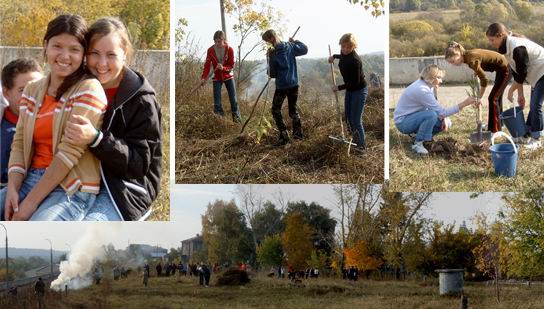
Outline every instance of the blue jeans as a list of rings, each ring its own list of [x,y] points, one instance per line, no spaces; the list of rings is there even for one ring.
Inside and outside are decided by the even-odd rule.
[[[425,141],[431,141],[433,136],[441,131],[442,120],[438,116],[437,112],[430,110],[424,110],[407,115],[400,123],[396,123],[396,126],[401,133],[408,134],[416,133],[416,142]]]
[[[528,130],[533,138],[540,138],[541,132],[544,128],[543,121],[542,107],[544,99],[544,77],[542,77],[536,84],[534,88],[533,87],[531,91],[530,104],[530,109],[529,113],[527,117],[526,123]]]
[[[117,211],[116,207],[112,201],[105,185],[102,183],[100,190],[93,207],[85,215],[82,221],[123,221],[118,212]]]
[[[224,116],[224,111],[222,105],[221,98],[221,94],[222,84],[224,83],[226,87],[228,93],[233,119],[240,119],[240,114],[236,97],[236,92],[235,88],[234,79],[233,78],[223,81],[213,81],[213,86],[214,108],[214,112],[219,115]]]
[[[364,87],[363,89],[354,91],[346,91],[345,96],[345,115],[353,138],[358,147],[365,147],[365,134],[364,129],[362,123],[362,116],[364,109],[365,104],[368,93],[368,88]]]
[[[85,214],[92,207],[95,201],[96,195],[79,191],[69,197],[61,186],[57,186],[41,203],[29,220],[32,221],[75,221],[82,220]],[[19,203],[21,203],[43,176],[45,169],[30,169],[25,178],[19,192]],[[0,210],[2,220],[5,220],[4,213],[5,203],[7,188],[0,190]]]

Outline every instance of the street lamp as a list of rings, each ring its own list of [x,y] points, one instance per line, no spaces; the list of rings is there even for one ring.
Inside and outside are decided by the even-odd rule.
[[[53,279],[53,257],[52,244],[51,240],[48,239],[44,239],[50,243],[50,263],[51,263],[50,265],[51,279]]]
[[[0,227],[1,226],[4,228],[6,237],[5,244],[5,251],[6,269],[6,278],[5,276],[6,284],[6,290],[9,291],[9,287],[8,268],[8,242],[7,229],[4,225],[0,223]]]

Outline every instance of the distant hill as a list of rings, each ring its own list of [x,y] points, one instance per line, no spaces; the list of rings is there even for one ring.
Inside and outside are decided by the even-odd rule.
[[[10,258],[14,258],[21,257],[28,258],[34,256],[43,258],[49,260],[50,256],[50,250],[46,249],[40,249],[18,248],[8,247],[8,253]],[[68,252],[64,251],[59,251],[53,250],[53,258],[58,259],[62,255]],[[4,247],[0,247],[0,258],[4,258],[5,254]]]
[[[313,93],[324,95],[330,95],[330,88],[332,85],[330,71],[330,66],[326,58],[297,58],[298,72],[300,85]],[[363,63],[363,68],[367,81],[371,73],[377,74],[383,82],[384,72],[384,52],[375,52],[373,53],[365,54],[361,56]],[[245,98],[255,96],[261,90],[267,79],[265,62],[260,60],[256,69],[258,73],[254,75],[251,84],[246,93],[242,93],[241,97]],[[337,83],[342,84],[342,78],[338,68],[338,60],[334,65]]]

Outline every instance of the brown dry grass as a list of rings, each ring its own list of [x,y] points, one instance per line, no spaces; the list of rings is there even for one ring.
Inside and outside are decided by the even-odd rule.
[[[169,133],[170,123],[169,96],[166,94],[160,98],[158,98],[161,103],[162,121],[162,143],[163,141],[162,172],[159,195],[152,205],[153,211],[149,219],[151,221],[168,221],[170,217],[170,167],[169,163],[170,153],[170,137]]]
[[[363,154],[353,153],[348,154],[348,146],[337,143],[328,138],[329,135],[339,135],[340,130],[334,106],[326,102],[305,102],[303,97],[298,99],[303,127],[306,138],[302,141],[295,141],[283,147],[273,147],[278,135],[270,115],[271,101],[270,97],[263,110],[264,99],[260,101],[254,116],[243,135],[239,135],[241,126],[232,122],[229,115],[224,118],[213,115],[212,91],[209,85],[191,96],[189,87],[180,82],[176,86],[176,183],[350,183],[360,181],[378,183],[383,182],[383,89],[376,89],[371,92],[366,104],[363,120],[369,149]],[[260,143],[256,143],[256,133],[259,121],[263,115],[273,126],[263,138]],[[240,102],[242,116],[248,117],[253,102]],[[231,114],[225,96],[222,101],[227,115]],[[286,123],[290,123],[288,116],[284,114]]]
[[[437,283],[423,284],[413,281],[386,281],[360,280],[356,282],[349,282],[338,279],[323,278],[303,281],[302,285],[293,285],[286,279],[278,279],[261,277],[253,278],[249,284],[239,287],[215,287],[215,275],[212,275],[212,285],[208,288],[199,286],[196,278],[184,278],[179,284],[173,277],[165,278],[151,278],[147,288],[142,285],[140,276],[133,276],[120,281],[104,281],[100,286],[94,286],[78,291],[70,291],[67,296],[57,293],[47,292],[47,308],[208,308],[391,308],[458,308],[460,303],[458,297],[439,297]],[[544,304],[541,296],[544,291],[544,285],[522,286],[501,286],[501,303],[495,300],[493,287],[471,283],[465,283],[465,293],[468,297],[470,308],[542,308]],[[35,300],[31,294],[20,291],[19,301],[10,303],[10,308],[27,308],[36,307]]]

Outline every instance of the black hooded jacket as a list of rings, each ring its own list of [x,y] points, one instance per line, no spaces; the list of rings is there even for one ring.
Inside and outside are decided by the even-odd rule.
[[[148,211],[151,204],[156,198],[159,191],[161,175],[162,147],[161,114],[160,107],[156,100],[155,91],[146,79],[139,73],[125,67],[125,72],[114,99],[105,113],[102,128],[103,137],[96,147],[90,147],[91,152],[101,161],[101,167],[102,179],[113,201],[124,220],[138,220]]]

